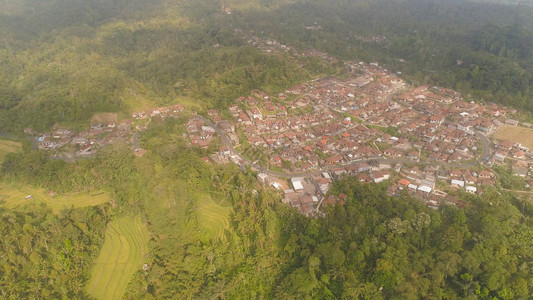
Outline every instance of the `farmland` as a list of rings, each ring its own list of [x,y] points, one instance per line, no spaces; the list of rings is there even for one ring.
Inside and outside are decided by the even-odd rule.
[[[218,204],[209,196],[205,196],[200,199],[198,204],[200,224],[207,230],[208,230],[212,237],[216,239],[223,239],[225,229],[229,228],[229,216],[232,210],[231,207],[225,207]]]
[[[18,142],[9,140],[0,139],[0,163],[4,158],[7,154],[17,152],[20,148],[22,143]]]
[[[492,136],[496,139],[508,140],[516,143],[520,143],[524,146],[533,149],[533,129],[530,129],[522,127],[506,125],[502,125]]]
[[[62,209],[67,208],[72,206],[76,207],[93,206],[107,202],[109,200],[109,196],[106,192],[100,191],[95,191],[79,193],[74,193],[53,195],[47,192],[45,189],[37,188],[27,185],[18,184],[0,183],[0,199],[5,207],[9,208],[13,208],[34,202],[39,203],[44,203],[57,213]]]
[[[148,252],[148,231],[138,215],[137,217],[123,217],[108,224],[105,240],[104,244],[96,261],[93,268],[88,286],[88,292],[97,299],[120,299],[125,292],[127,285],[136,271],[142,267],[144,257]]]

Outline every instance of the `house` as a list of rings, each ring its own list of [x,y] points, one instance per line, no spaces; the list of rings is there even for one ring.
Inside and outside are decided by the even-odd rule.
[[[479,177],[485,179],[489,179],[493,177],[493,174],[486,170],[481,170],[479,173]]]
[[[523,159],[525,158],[525,154],[526,154],[524,151],[520,150],[515,150],[511,152],[512,157],[518,159]]]
[[[223,145],[219,147],[219,155],[227,157],[228,155],[229,157],[231,153],[228,147]]]
[[[252,107],[251,109],[246,111],[246,112],[250,119],[264,120],[262,114],[258,108],[256,107]]]
[[[465,186],[465,182],[461,180],[452,179],[451,182],[451,186],[455,188],[463,188]]]
[[[500,151],[499,151],[494,154],[494,160],[498,162],[503,162],[505,159],[507,155],[507,153]]]
[[[399,184],[406,187],[410,185],[410,181],[405,179],[401,179],[398,181],[398,185]]]
[[[360,173],[362,174],[358,174],[357,177],[360,182],[371,182],[372,180],[372,178],[368,175],[365,173]]]
[[[369,171],[371,168],[371,166],[365,163],[359,163],[355,165],[355,168],[358,173],[365,172]]]
[[[433,188],[423,185],[419,185],[417,191],[419,191],[427,194],[431,193],[432,189]]]
[[[328,191],[331,185],[331,180],[326,178],[317,178],[319,179],[315,179],[315,181],[319,189],[322,194],[326,194]]]
[[[498,148],[505,150],[511,150],[512,146],[513,148],[514,143],[508,140],[498,140],[500,141],[496,141],[495,144]]]
[[[336,168],[331,171],[332,173],[335,177],[335,178],[339,178],[342,174],[346,173],[346,169],[341,167],[337,168]]]
[[[93,147],[91,144],[87,144],[87,145],[81,147],[80,149],[80,153],[83,154],[90,154]]]
[[[477,187],[473,186],[466,186],[465,188],[466,192],[474,194],[477,192]]]
[[[506,119],[505,122],[506,125],[510,125],[517,126],[519,123],[519,121],[512,119]]]
[[[373,173],[370,175],[374,183],[379,183],[385,180],[388,180],[390,176],[390,174],[389,173],[384,171],[379,171],[381,172],[377,172]]]
[[[268,183],[267,178],[268,180],[268,175],[264,173],[259,173],[257,176],[258,181],[262,184],[264,184]]]
[[[327,164],[332,165],[342,162],[343,158],[342,155],[334,155],[334,156],[326,158],[325,160]]]
[[[291,182],[293,186],[293,187],[296,192],[303,191],[304,187],[303,188],[303,183],[302,183],[304,179],[301,177],[293,177],[292,179],[291,177]]]
[[[474,176],[470,175],[465,175],[464,178],[466,180],[464,180],[466,184],[473,185],[476,183],[476,178]]]

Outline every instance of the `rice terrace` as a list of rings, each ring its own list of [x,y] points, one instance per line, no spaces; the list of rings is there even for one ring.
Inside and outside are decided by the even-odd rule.
[[[88,292],[97,299],[121,299],[125,292],[127,285],[136,271],[142,268],[144,256],[148,253],[148,242],[149,238],[147,229],[139,216],[135,217],[123,217],[108,224],[105,241],[98,257],[95,262],[88,285]]]
[[[217,203],[209,196],[203,196],[198,202],[199,214],[199,218],[203,227],[210,233],[212,238],[220,240],[224,240],[224,231],[230,227],[229,216],[233,208],[223,206],[224,202]]]
[[[34,202],[35,203],[44,203],[52,209],[56,214],[64,208],[68,208],[72,206],[76,207],[95,206],[109,201],[109,195],[103,191],[96,191],[77,193],[57,194],[57,195],[49,193],[44,189],[22,184],[18,184],[0,183],[0,205],[9,208],[14,208]]]

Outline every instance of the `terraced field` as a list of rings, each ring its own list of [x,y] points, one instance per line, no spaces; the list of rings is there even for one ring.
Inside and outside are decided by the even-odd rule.
[[[12,208],[24,205],[32,202],[45,203],[55,212],[58,212],[62,209],[67,208],[72,206],[76,207],[95,206],[109,201],[109,196],[106,192],[100,191],[96,191],[81,193],[50,195],[46,190],[26,185],[20,185],[5,183],[0,183],[0,200],[4,202],[0,204],[8,208]]]
[[[127,285],[136,271],[140,269],[144,262],[144,258],[148,251],[148,231],[138,215],[137,217],[123,217],[108,224],[105,240],[104,244],[94,265],[88,287],[89,294],[97,299],[121,299],[125,292]]]
[[[12,153],[19,151],[21,147],[21,143],[16,141],[6,140],[0,139],[0,163],[4,158],[7,154]]]
[[[200,220],[200,224],[207,230],[208,230],[213,238],[218,239],[224,239],[224,231],[229,228],[229,216],[232,210],[232,207],[226,207],[219,205],[213,201],[211,197],[207,196],[202,197],[198,204]]]

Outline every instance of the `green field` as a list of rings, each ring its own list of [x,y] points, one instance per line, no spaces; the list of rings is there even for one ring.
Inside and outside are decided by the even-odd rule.
[[[198,203],[200,224],[207,230],[208,230],[213,238],[218,239],[224,239],[224,231],[229,228],[229,216],[233,208],[223,206],[222,207],[223,203],[218,204],[209,196],[205,196],[200,199]]]
[[[125,292],[127,285],[136,271],[140,269],[145,261],[144,258],[148,251],[148,231],[138,215],[137,217],[124,217],[109,223],[106,232],[105,242],[95,263],[88,286],[88,292],[97,299],[121,299]]]
[[[0,205],[3,205],[8,208],[12,208],[34,202],[41,203],[46,203],[54,212],[58,212],[63,209],[73,206],[76,207],[93,206],[101,204],[109,201],[109,196],[106,192],[100,191],[96,191],[80,193],[75,193],[51,195],[44,189],[34,187],[27,185],[20,185],[5,183],[0,183],[0,200],[3,201]],[[29,199],[25,198],[30,195],[33,196]]]
[[[4,158],[7,154],[12,153],[19,151],[21,147],[21,143],[16,141],[6,140],[0,139],[0,163]]]

